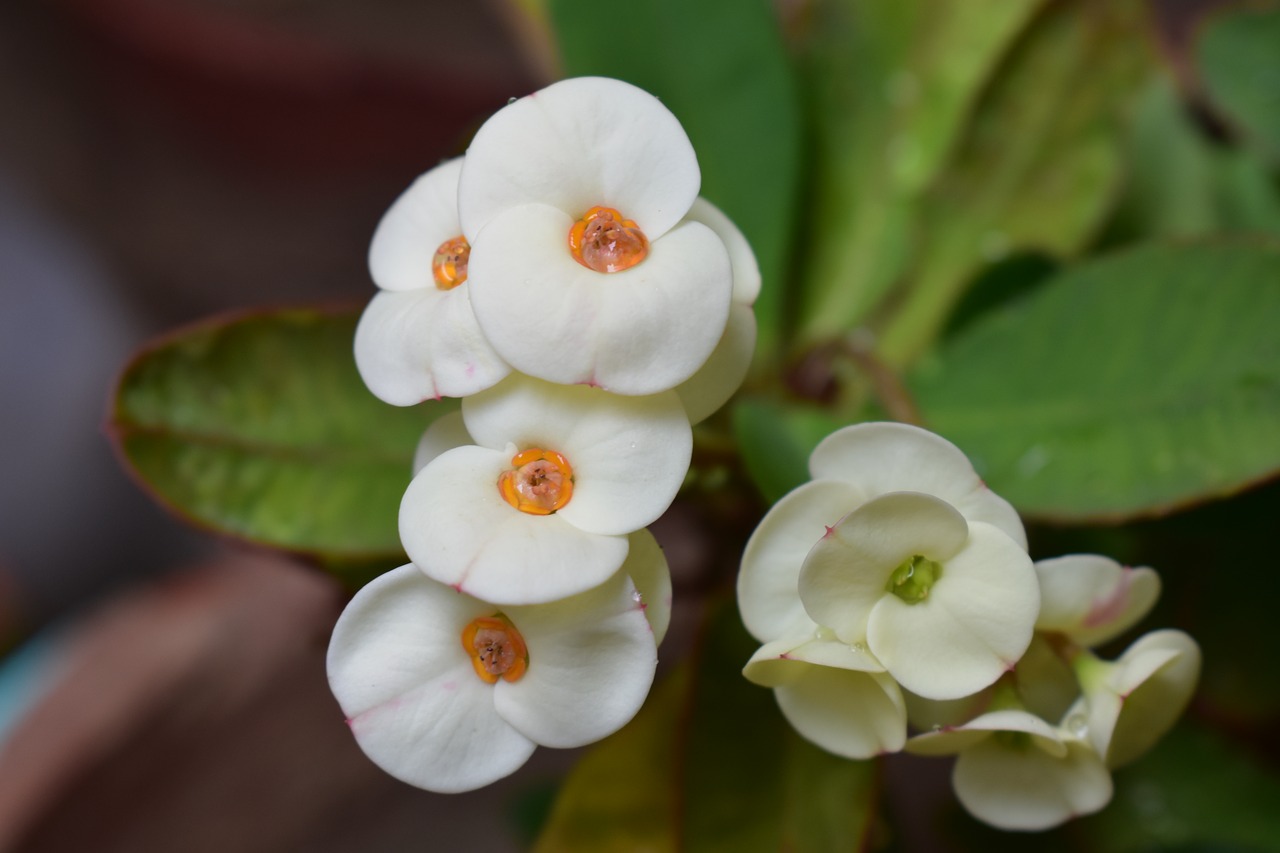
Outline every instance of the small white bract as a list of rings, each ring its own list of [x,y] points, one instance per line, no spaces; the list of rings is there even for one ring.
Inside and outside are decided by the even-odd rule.
[[[445,793],[467,791],[492,783],[521,767],[537,745],[566,748],[592,743],[624,726],[641,706],[653,680],[657,657],[645,591],[634,585],[627,569],[640,567],[653,581],[666,567],[629,565],[594,590],[556,602],[529,607],[495,605],[457,592],[426,577],[410,564],[379,576],[356,595],[341,616],[330,641],[327,662],[330,685],[362,750],[386,772],[414,786]],[[634,549],[639,561],[651,560],[654,554],[642,547]]]
[[[988,712],[963,725],[920,735],[907,742],[906,751],[922,755],[958,755],[952,777],[957,796],[971,814],[995,827],[1016,830],[1044,830],[1073,818],[1098,811],[1110,801],[1113,790],[1110,774],[1092,747],[1069,731],[1052,726],[1026,711],[1011,709]]]
[[[475,444],[451,447],[425,464],[411,482],[400,507],[400,534],[408,555],[429,577],[487,601],[505,605],[551,601],[589,589],[613,575],[628,554],[627,535],[646,526],[663,513],[674,498],[688,468],[692,444],[691,431],[678,397],[672,392],[643,397],[624,397],[586,386],[559,386],[516,374],[492,388],[463,400],[461,415],[465,431]],[[454,421],[445,421],[436,432],[428,431],[428,444],[443,449],[460,437]]]
[[[603,77],[563,80],[501,109],[479,129],[468,150],[458,190],[462,231],[470,245],[469,273],[474,311],[491,345],[516,370],[557,383],[597,385],[619,394],[649,394],[669,389],[689,379],[706,361],[726,331],[734,279],[729,253],[717,232],[688,215],[698,193],[700,175],[693,149],[678,121],[655,97],[629,84]]]
[[[1035,565],[1041,588],[1042,604],[1035,628],[1039,631],[1060,633],[1079,646],[1096,646],[1122,634],[1146,615],[1159,597],[1160,583],[1158,575],[1148,567],[1132,568],[1124,567],[1104,556],[1079,554],[1038,561]]]
[[[356,366],[369,389],[379,398],[394,405],[413,405],[430,398],[466,396],[491,386],[511,371],[484,337],[472,311],[467,275],[469,247],[463,237],[457,213],[457,185],[463,162],[456,158],[422,175],[397,199],[378,225],[370,247],[369,262],[372,278],[381,290],[366,309],[356,330],[355,345]]]

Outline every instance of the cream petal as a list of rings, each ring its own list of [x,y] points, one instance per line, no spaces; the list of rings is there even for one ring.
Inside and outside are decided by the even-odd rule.
[[[341,615],[333,631],[326,661],[330,685],[362,750],[382,769],[408,784],[448,794],[482,787],[515,771],[525,763],[535,745],[496,714],[493,687],[478,679],[459,638],[463,629],[472,619],[493,614],[493,606],[453,591],[426,578],[411,564],[381,575],[359,591]]]
[[[998,828],[1010,830],[1044,830],[1058,825],[1069,819],[1098,811],[1110,801],[1113,791],[1111,777],[1096,754],[1086,745],[1073,741],[1067,741],[1068,755],[1057,758],[1027,741],[1012,747],[997,737],[990,737],[962,752],[953,770],[953,783],[959,800],[973,816]]]
[[[576,219],[594,206],[612,207],[637,222],[651,242],[661,237],[685,215],[698,194],[700,175],[694,150],[676,117],[655,97],[630,84],[606,78],[584,77],[560,81],[501,109],[478,130],[469,147],[461,179],[458,198],[464,232],[470,239],[506,209],[529,203],[553,205]]]
[[[1174,724],[1184,711],[1192,696],[1199,676],[1202,655],[1196,642],[1183,631],[1168,629],[1146,634],[1134,643],[1112,667],[1104,690],[1086,691],[1089,737],[1095,748],[1105,757],[1107,766],[1114,769],[1135,760],[1151,748]]]
[[[912,492],[895,492],[875,498],[845,516],[811,549],[800,572],[798,593],[811,619],[834,630],[841,639],[852,643],[866,640],[870,615],[882,598],[900,601],[885,590],[893,571],[917,554],[937,562],[946,562],[965,546],[969,530],[963,517],[944,501],[930,495]],[[949,698],[918,690],[903,682],[904,686],[929,698]],[[986,685],[979,685],[966,692],[970,693]],[[887,657],[881,661],[891,670]],[[879,657],[873,642],[871,651]]]
[[[1038,583],[1028,555],[1012,540],[995,526],[973,521],[966,546],[943,563],[942,572],[925,599],[911,605],[895,595],[885,594],[872,610],[867,625],[868,646],[904,688],[928,699],[953,699],[982,690],[1015,665],[1030,643],[1039,603]]]
[[[652,630],[655,645],[660,645],[670,624],[673,591],[670,571],[663,551],[657,541],[648,530],[640,530],[628,535],[629,551],[620,571],[631,578],[641,596],[641,605]]]
[[[769,510],[748,541],[737,580],[737,599],[743,621],[749,632],[759,641],[768,642],[794,632],[797,625],[803,630],[810,630],[813,623],[800,602],[798,587],[801,568],[811,548],[845,515],[861,503],[862,497],[856,489],[839,481],[813,481],[800,486],[782,498]]]
[[[585,386],[561,386],[517,374],[492,389],[466,399],[461,407],[467,428],[482,446],[503,447],[509,442],[521,450],[537,447],[562,453],[573,468],[574,492],[568,503],[556,513],[562,520],[591,533],[618,535],[634,532],[657,519],[672,502],[689,468],[693,434],[677,397],[672,393],[628,398]]]
[[[728,251],[733,272],[733,302],[738,305],[749,306],[755,303],[761,288],[761,275],[758,264],[750,245],[738,227],[717,207],[700,196],[694,202],[685,218],[689,220],[699,222],[711,228],[722,241]]]
[[[925,733],[911,739],[906,746],[907,751],[917,754],[935,756],[955,754],[967,749],[995,732],[1018,732],[1030,735],[1040,750],[1057,757],[1065,757],[1068,753],[1067,746],[1054,728],[1041,719],[1027,712],[1014,709],[1003,709],[982,714],[965,724]]]
[[[749,306],[734,303],[730,308],[728,323],[721,339],[704,365],[690,378],[675,388],[684,406],[690,424],[697,424],[721,408],[741,386],[750,366],[755,347],[757,328],[754,312]]]
[[[511,371],[495,352],[480,332],[468,300],[466,285],[447,291],[430,288],[404,292],[382,291],[371,300],[357,327],[354,348],[356,365],[365,383],[376,396],[392,405],[411,406],[429,398],[467,396],[495,384]]]
[[[1041,588],[1042,605],[1036,626],[1037,630],[1064,633],[1079,645],[1092,646],[1101,644],[1123,633],[1144,617],[1154,605],[1160,591],[1159,576],[1151,569],[1121,567],[1119,563],[1104,556],[1079,554],[1038,561],[1035,565]]]
[[[538,516],[517,510],[500,496],[497,485],[500,473],[510,467],[510,453],[468,445],[449,450],[428,464],[410,483],[400,507],[400,538],[408,555],[428,577],[498,605],[529,604],[564,598],[598,585],[620,569],[629,548],[625,537],[590,534],[571,525],[557,514]]]
[[[814,478],[842,479],[857,485],[870,496],[897,491],[915,491],[937,496],[951,504],[968,519],[988,522],[1002,529],[1025,549],[1026,539],[1022,523],[1011,506],[985,486],[962,451],[944,438],[921,428],[905,424],[884,422],[856,424],[836,431],[818,444],[810,458],[810,470]]]
[[[775,687],[788,683],[801,675],[805,671],[804,666],[810,664],[862,672],[883,672],[885,668],[863,647],[851,646],[835,639],[830,632],[815,626],[813,631],[788,637],[763,645],[746,664],[743,671],[744,677],[760,686]]]
[[[906,739],[905,709],[898,685],[884,673],[870,673],[796,663],[802,669],[798,676],[775,688],[775,697],[783,714],[799,734],[825,750],[851,759],[863,759],[900,750]]]
[[[479,324],[498,353],[519,371],[560,384],[589,384],[627,395],[651,394],[672,388],[689,378],[705,363],[725,330],[730,303],[731,275],[727,252],[711,230],[695,222],[685,223],[651,244],[648,256],[633,268],[613,273],[597,273],[574,260],[566,243],[571,221],[564,213],[545,205],[531,204],[511,208],[499,214],[473,242],[468,283]]]
[[[457,211],[457,194],[459,177],[462,170],[462,157],[445,162],[417,178],[386,212],[376,228],[369,250],[369,268],[374,281],[382,290],[405,291],[430,287],[434,288],[432,265],[436,251],[444,242],[463,235]]]
[[[600,586],[570,598],[529,607],[509,607],[505,612],[525,638],[529,651],[529,668],[519,681],[495,684],[495,706],[499,714],[519,731],[540,745],[565,748],[576,747],[599,740],[624,726],[640,708],[653,681],[657,660],[653,635],[633,582],[621,571]]]
[[[412,471],[415,475],[431,461],[444,452],[457,447],[475,444],[474,440],[467,431],[460,411],[453,411],[440,416],[433,421],[420,439],[415,452]]]
[[[1080,695],[1080,688],[1075,674],[1068,663],[1056,652],[1050,642],[1041,633],[1035,633],[1027,649],[1017,663],[1014,672],[1018,696],[1027,710],[1046,720],[1062,720],[1070,708]]]

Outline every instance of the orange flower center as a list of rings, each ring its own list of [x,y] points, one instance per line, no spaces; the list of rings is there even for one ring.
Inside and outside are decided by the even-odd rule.
[[[531,448],[512,456],[512,468],[502,473],[498,482],[499,491],[503,498],[515,508],[527,513],[538,515],[548,515],[560,509],[569,502],[573,491],[573,471],[567,459],[560,453],[539,448]]]
[[[459,236],[443,242],[437,249],[432,262],[432,274],[437,287],[441,290],[451,290],[466,281],[470,247],[465,237]]]
[[[649,241],[633,220],[625,219],[617,209],[595,206],[571,227],[568,238],[570,250],[575,260],[592,270],[603,273],[620,272],[638,264],[648,255]]]
[[[477,676],[487,683],[494,684],[500,678],[509,682],[518,681],[528,668],[528,653],[526,644],[522,636],[512,623],[503,614],[499,613],[492,616],[476,618],[465,627],[461,635],[462,645],[470,657]]]

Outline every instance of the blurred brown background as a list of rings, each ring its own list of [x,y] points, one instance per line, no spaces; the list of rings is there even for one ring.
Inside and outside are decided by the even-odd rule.
[[[368,240],[381,213],[415,175],[461,150],[472,128],[509,98],[530,92],[549,76],[546,44],[502,2],[283,0],[8,0],[0,8],[0,429],[0,638],[8,652],[0,672],[0,850],[193,851],[520,849],[519,812],[534,810],[571,756],[543,750],[519,777],[477,794],[447,799],[416,791],[381,774],[355,749],[325,683],[322,657],[344,593],[322,575],[277,558],[250,554],[180,527],[127,480],[100,429],[111,383],[130,351],[157,332],[232,307],[338,300],[360,305],[373,293],[364,263]]]

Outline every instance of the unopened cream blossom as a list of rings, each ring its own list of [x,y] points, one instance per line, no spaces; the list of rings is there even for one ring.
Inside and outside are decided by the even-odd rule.
[[[410,564],[381,575],[357,593],[335,625],[326,660],[330,684],[359,747],[384,771],[410,784],[433,791],[450,793],[476,789],[508,775],[523,765],[537,745],[567,748],[594,742],[624,726],[642,705],[657,667],[655,644],[642,596],[625,568],[591,591],[537,606],[500,606],[458,592],[428,578]]]
[[[1141,636],[1114,662],[1103,661],[1084,651],[1074,661],[1084,694],[1071,713],[1086,720],[1089,739],[1110,768],[1120,767],[1143,755],[1172,727],[1189,703],[1199,678],[1201,655],[1198,644],[1184,632],[1167,628]]]
[[[700,173],[693,148],[676,118],[652,95],[619,80],[587,77],[561,81],[503,107],[480,128],[468,149],[459,185],[459,207],[463,234],[470,245],[469,277],[475,314],[490,344],[516,370],[557,383],[594,385],[619,394],[642,395],[667,390],[689,379],[707,360],[724,335],[730,312],[733,275],[728,249],[713,229],[688,215],[699,191]]]
[[[446,448],[417,471],[400,505],[400,537],[409,556],[427,576],[463,592],[497,604],[528,604],[551,601],[589,589],[613,575],[628,554],[628,534],[645,527],[663,513],[676,495],[688,468],[692,443],[690,427],[675,392],[641,397],[624,397],[586,386],[562,386],[514,374],[496,386],[462,401],[461,424],[473,444]],[[427,444],[442,449],[463,437],[451,419],[427,434]]]
[[[508,365],[498,356],[481,331],[472,310],[468,280],[469,245],[463,236],[457,210],[457,189],[463,161],[459,158],[445,163],[419,177],[393,204],[377,226],[369,252],[369,266],[374,281],[380,289],[362,315],[355,337],[355,359],[362,378],[375,395],[393,405],[413,405],[429,398],[466,396],[493,385],[511,371]]]
[[[1035,565],[1041,588],[1042,603],[1036,626],[1038,631],[1061,634],[1080,646],[1095,646],[1117,637],[1135,624],[1151,610],[1160,594],[1160,579],[1152,569],[1123,567],[1115,561],[1100,555],[1076,554],[1038,561]]]

